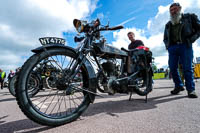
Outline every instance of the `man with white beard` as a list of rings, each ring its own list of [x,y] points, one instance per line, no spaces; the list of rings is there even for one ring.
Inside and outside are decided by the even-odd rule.
[[[181,11],[181,7],[179,3],[172,3],[169,9],[170,15],[170,21],[165,25],[164,38],[164,42],[169,54],[169,67],[172,74],[173,81],[175,84],[175,88],[170,93],[174,95],[179,93],[179,92],[184,90],[182,80],[181,82],[180,76],[177,69],[178,69],[178,63],[181,62],[183,66],[184,74],[186,89],[188,93],[188,97],[191,98],[196,98],[198,97],[196,93],[195,94],[195,89],[194,76],[192,67],[193,57],[193,52],[192,43],[194,43],[200,36],[200,22],[198,18],[195,14],[185,13],[187,14],[182,14]]]

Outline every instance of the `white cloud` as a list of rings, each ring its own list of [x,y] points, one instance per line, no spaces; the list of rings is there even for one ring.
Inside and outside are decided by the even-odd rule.
[[[200,57],[200,51],[199,53],[200,49],[200,39],[198,39],[193,45],[194,56],[195,58],[194,59],[196,62],[196,57]]]
[[[159,6],[158,9],[159,9],[157,15],[153,18],[151,18],[148,22],[147,28],[150,35],[154,35],[158,34],[163,33],[164,29],[164,25],[168,22],[169,18],[169,14],[168,9],[169,9],[168,7],[170,6],[162,7],[164,6]]]
[[[119,24],[119,25],[123,25],[135,19],[135,17],[133,17],[129,19]]]
[[[200,8],[200,3],[199,5],[200,1],[198,0],[174,0],[175,2],[179,2],[181,5],[183,10],[190,9],[191,8],[192,9],[196,8]]]
[[[159,56],[157,57],[156,57],[154,61],[156,66],[159,68],[165,67],[166,69],[168,65],[166,62],[167,60],[168,62],[168,56]]]
[[[158,14],[156,16],[163,14],[167,12],[168,12],[169,8],[169,4],[168,6],[159,6],[158,9]]]
[[[38,7],[49,15],[54,17],[60,21],[63,21],[68,29],[72,30],[73,28],[72,21],[74,18],[78,18],[87,17],[96,7],[95,3],[94,5],[94,0],[93,2],[89,0],[68,0],[70,1],[64,0],[29,0],[32,6],[38,8]]]
[[[0,63],[0,68],[2,68],[6,71],[9,71],[9,69],[14,69],[22,65],[25,59],[26,59],[32,54],[30,50],[39,46],[40,46],[38,39],[39,37],[48,36],[53,36],[62,37],[62,32],[65,31],[70,31],[68,32],[74,31],[73,24],[73,18],[82,19],[87,19],[95,9],[98,0],[38,0],[18,0],[16,3],[12,0],[7,0],[5,1],[1,1],[0,8],[0,34],[1,32],[0,38],[1,42],[0,43],[1,48]]]
[[[17,64],[22,63],[25,61],[25,60],[19,56],[12,53],[8,51],[3,51],[3,54],[1,55],[0,62],[2,63],[1,65],[1,69],[5,71],[6,69],[8,73],[8,70],[14,70],[20,66]]]

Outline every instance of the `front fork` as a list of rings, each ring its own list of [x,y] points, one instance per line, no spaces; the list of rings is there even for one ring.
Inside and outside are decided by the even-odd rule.
[[[95,93],[91,91],[86,88],[74,88],[71,86],[70,85],[71,82],[72,84],[73,80],[77,74],[84,63],[86,62],[88,53],[91,51],[87,50],[86,50],[84,54],[81,52],[80,51],[76,59],[72,61],[69,68],[72,67],[72,69],[70,73],[68,73],[70,74],[63,77],[67,77],[65,79],[66,86],[67,84],[66,90],[66,94],[68,95],[73,94],[74,91],[80,91],[80,90],[88,93],[93,94],[93,95],[102,97],[102,96]],[[75,60],[75,64],[74,62]]]
[[[64,77],[63,75],[64,79],[64,83],[65,82],[67,86],[71,83],[79,71],[81,67],[86,60],[86,55],[83,55],[80,51],[78,55],[75,59],[71,60],[73,61],[69,64],[69,68],[70,72],[68,73],[64,72]]]

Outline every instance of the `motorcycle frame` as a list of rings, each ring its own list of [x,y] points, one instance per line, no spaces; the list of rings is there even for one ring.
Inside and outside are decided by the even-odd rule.
[[[82,89],[87,92],[88,92],[91,100],[91,102],[93,102],[95,98],[95,96],[102,96],[96,93],[97,88],[98,89],[97,85],[98,81],[97,76],[91,63],[87,58],[87,56],[90,52],[91,54],[91,55],[94,59],[98,67],[99,71],[103,76],[103,77],[107,79],[105,72],[102,66],[98,60],[97,57],[98,57],[97,54],[93,48],[94,47],[93,44],[95,45],[94,40],[96,40],[94,31],[90,33],[85,33],[85,37],[84,40],[79,48],[75,49],[71,47],[57,44],[59,45],[54,44],[52,45],[48,45],[42,46],[32,50],[32,52],[37,53],[43,52],[44,51],[48,53],[48,50],[56,48],[62,48],[70,50],[77,54],[74,65],[72,68],[71,75],[71,79],[73,79],[76,75],[80,69],[83,64],[86,68],[89,76],[89,90]],[[124,68],[127,62],[128,56],[127,54],[127,57],[121,57],[121,66],[120,71],[121,75],[124,71]],[[138,72],[135,72],[129,76],[117,79],[117,81],[126,80],[128,80],[136,76]]]

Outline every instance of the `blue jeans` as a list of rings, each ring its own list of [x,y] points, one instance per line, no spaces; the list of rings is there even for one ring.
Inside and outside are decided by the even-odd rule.
[[[192,47],[188,47],[184,44],[178,44],[176,45],[172,45],[168,48],[169,56],[169,66],[172,76],[174,84],[175,82],[175,87],[182,87],[183,85],[182,81],[181,80],[180,76],[178,72],[178,64],[180,61],[183,66],[184,75],[186,88],[188,92],[194,91],[195,90],[194,75],[192,67],[193,57],[193,51]]]

